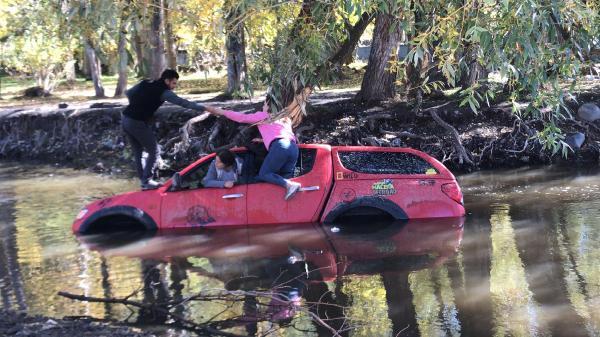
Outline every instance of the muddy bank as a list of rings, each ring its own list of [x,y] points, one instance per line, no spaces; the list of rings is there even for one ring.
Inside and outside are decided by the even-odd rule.
[[[541,120],[519,119],[512,114],[510,104],[501,102],[483,109],[478,115],[448,99],[426,101],[422,113],[412,113],[412,107],[402,102],[373,107],[359,106],[353,100],[356,91],[329,91],[313,95],[308,116],[296,132],[302,143],[327,143],[333,145],[407,146],[419,149],[434,156],[455,171],[461,171],[565,162],[584,165],[597,164],[600,153],[600,122],[587,122],[575,119],[565,119],[560,126],[567,135],[584,134],[585,140],[566,160],[531,137],[544,128]],[[120,128],[120,114],[124,105],[110,103],[86,108],[5,109],[0,111],[0,158],[16,160],[31,160],[60,164],[112,173],[130,169],[130,154]],[[157,113],[155,126],[162,152],[162,171],[165,175],[182,167],[202,155],[228,145],[242,145],[254,136],[254,130],[226,120],[211,117],[201,122],[189,125],[187,121],[198,115],[196,112],[165,104]],[[574,111],[585,102],[600,103],[600,85],[593,90],[583,93],[568,103]],[[260,102],[231,101],[209,103],[222,107],[240,111],[252,111],[260,107]],[[458,145],[458,139],[464,147],[464,154]]]
[[[83,337],[90,336],[136,337],[155,337],[153,333],[144,332],[140,329],[113,325],[88,319],[57,319],[39,316],[27,316],[29,315],[0,310],[0,336],[31,337],[52,337],[79,336]]]

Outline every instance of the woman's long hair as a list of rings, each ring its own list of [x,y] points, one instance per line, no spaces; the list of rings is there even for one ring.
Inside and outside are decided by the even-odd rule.
[[[303,88],[295,91],[296,93],[291,102],[284,108],[280,111],[275,113],[271,113],[270,121],[275,121],[287,118],[291,119],[292,127],[294,128],[298,126],[306,115],[306,103],[308,102],[308,98],[312,91],[312,88],[308,87]],[[276,104],[273,104],[274,100],[268,89],[267,93],[266,102],[269,106],[269,110],[276,108]]]

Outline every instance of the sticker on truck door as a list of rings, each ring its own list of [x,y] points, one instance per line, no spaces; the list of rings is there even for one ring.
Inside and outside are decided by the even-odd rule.
[[[394,195],[396,194],[396,190],[391,179],[383,179],[383,180],[373,183],[372,188],[372,190],[373,194],[378,195]]]

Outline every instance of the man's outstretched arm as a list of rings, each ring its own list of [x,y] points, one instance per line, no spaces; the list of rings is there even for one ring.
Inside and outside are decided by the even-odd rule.
[[[167,90],[162,94],[161,98],[165,101],[167,101],[173,104],[181,106],[185,108],[192,109],[200,111],[205,111],[205,107],[203,105],[187,100],[176,95],[173,91],[169,90]]]

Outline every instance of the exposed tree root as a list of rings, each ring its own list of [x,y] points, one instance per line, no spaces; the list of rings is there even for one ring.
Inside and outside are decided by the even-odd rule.
[[[190,134],[193,126],[197,123],[199,123],[207,119],[212,114],[206,112],[189,120],[180,128],[181,136],[181,142],[180,151],[186,151],[189,146]]]
[[[458,131],[451,125],[447,123],[437,114],[437,110],[438,110],[450,104],[452,102],[448,102],[441,105],[424,109],[423,112],[429,112],[432,118],[448,132],[452,136],[453,142],[452,141],[460,166],[464,163],[474,167],[474,164],[469,153],[462,144]]]

